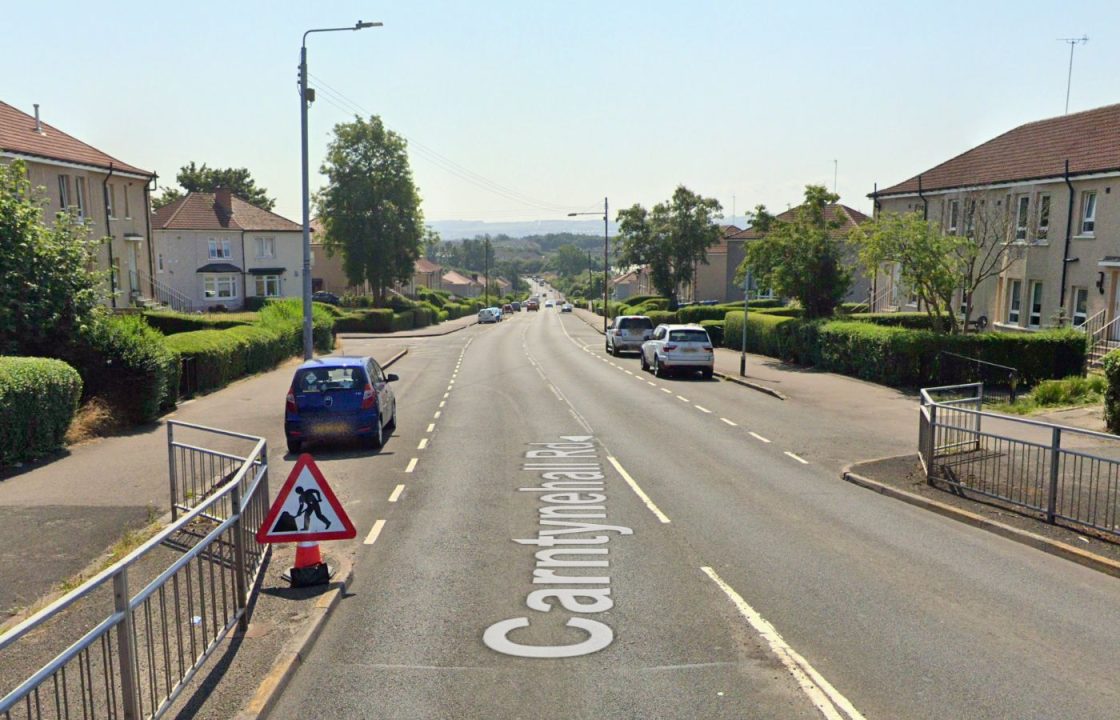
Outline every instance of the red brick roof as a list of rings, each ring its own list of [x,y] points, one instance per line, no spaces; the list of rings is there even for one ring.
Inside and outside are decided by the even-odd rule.
[[[867,221],[869,217],[859,211],[842,204],[830,204],[825,207],[826,220],[832,221],[838,219],[842,222],[841,226],[830,233],[831,237],[835,238],[846,237],[850,229]],[[766,234],[752,227],[727,237],[731,240],[750,240],[763,238]],[[775,216],[777,221],[793,221],[798,208],[793,208]]]
[[[111,167],[117,171],[149,176],[155,173],[125,163],[61,131],[42,121],[42,133],[36,132],[35,118],[0,100],[0,152],[7,152],[107,169]]]
[[[726,254],[728,246],[727,240],[735,236],[743,230],[735,225],[728,224],[720,226],[721,233],[719,241],[715,244],[708,248],[706,252],[710,254]]]
[[[156,211],[152,219],[152,228],[160,230],[210,230],[281,231],[302,232],[302,225],[255,206],[235,196],[230,197],[232,213],[226,212],[215,203],[215,193],[202,193],[192,192]]]
[[[440,279],[447,284],[454,285],[480,286],[482,284],[453,270],[451,270],[444,274]]]
[[[434,273],[440,271],[441,267],[426,258],[421,257],[414,263],[414,273]]]
[[[1069,159],[1071,175],[1120,170],[1120,103],[1091,110],[1029,123],[1018,127],[920,174],[923,191],[1061,176],[1064,171],[1064,162]],[[903,182],[879,191],[880,196],[918,192],[918,175]]]

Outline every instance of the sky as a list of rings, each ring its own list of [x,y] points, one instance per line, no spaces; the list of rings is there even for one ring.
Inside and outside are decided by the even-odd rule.
[[[426,220],[549,221],[573,212],[600,212],[607,197],[612,210],[665,201],[679,184],[721,202],[727,222],[759,204],[778,211],[798,203],[810,182],[836,188],[843,203],[868,212],[872,188],[891,186],[1021,124],[1064,114],[1071,47],[1060,38],[1090,37],[1075,46],[1069,112],[1120,102],[1115,70],[1120,64],[1120,2],[1113,0],[883,2],[706,0],[509,0],[376,2],[371,0],[138,2],[125,0],[30,2],[0,0],[6,63],[0,99],[30,114],[39,102],[43,120],[125,162],[158,173],[162,187],[190,160],[218,167],[246,167],[277,201],[276,212],[301,220],[298,69],[301,35],[307,29],[350,26],[358,20],[384,22],[384,27],[311,35],[308,39],[309,78],[319,97],[309,112],[311,188],[326,181],[317,171],[335,124],[374,114],[408,140],[410,161]]]

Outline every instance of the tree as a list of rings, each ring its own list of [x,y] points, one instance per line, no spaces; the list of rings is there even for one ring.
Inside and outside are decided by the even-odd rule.
[[[104,279],[103,274],[89,271],[99,240],[90,240],[90,224],[81,222],[69,212],[58,212],[53,225],[44,223],[42,208],[46,201],[33,192],[23,162],[16,161],[8,165],[0,164],[0,354],[56,354],[59,345],[68,344],[76,333],[91,322],[97,302],[97,287]]]
[[[620,259],[624,264],[651,265],[651,282],[658,292],[675,302],[678,287],[691,279],[696,263],[707,262],[706,250],[720,239],[720,229],[716,222],[721,216],[721,205],[714,198],[705,198],[680,185],[668,202],[658,203],[650,212],[638,204],[618,212]]]
[[[379,298],[384,298],[386,289],[397,282],[405,282],[412,276],[414,264],[418,258],[424,230],[419,194],[413,182],[404,139],[384,126],[379,116],[371,116],[368,121],[356,116],[354,122],[337,124],[321,170],[328,177],[328,184],[316,196],[318,215],[324,228],[324,245],[331,251],[341,252],[345,272],[351,285],[372,284]]]
[[[438,257],[440,249],[443,243],[440,233],[435,229],[425,226],[424,233],[421,242],[424,257],[433,262],[438,262]]]
[[[584,251],[571,243],[559,246],[549,262],[549,267],[563,277],[569,278],[583,274],[587,269],[587,257]]]
[[[978,287],[988,279],[1002,274],[1021,254],[1020,248],[1016,246],[1017,234],[1013,222],[1017,225],[1018,220],[1012,218],[1012,207],[1003,208],[997,203],[991,203],[978,191],[963,196],[964,242],[952,243],[952,250],[959,277],[959,287],[961,291],[961,303],[964,309],[963,327],[968,328],[973,308],[973,298]],[[1032,232],[1037,236],[1039,214],[1035,212]]]
[[[840,219],[829,219],[826,208],[840,199],[822,186],[810,185],[805,188],[805,202],[794,211],[792,220],[780,220],[771,215],[761,205],[756,208],[752,226],[766,233],[761,240],[749,244],[746,256],[736,273],[737,281],[741,282],[748,267],[759,282],[772,288],[780,295],[797,299],[801,303],[806,318],[830,317],[851,286],[851,274],[844,261],[843,239],[836,237],[836,231],[843,225]]]
[[[232,194],[258,207],[271,211],[275,205],[275,199],[268,197],[266,189],[258,187],[246,168],[209,168],[204,162],[200,167],[193,161],[188,165],[182,166],[176,177],[178,184],[187,192],[201,192],[212,193],[218,188],[229,188]],[[182,197],[184,193],[174,188],[165,188],[162,194],[152,200],[153,209],[158,209]]]

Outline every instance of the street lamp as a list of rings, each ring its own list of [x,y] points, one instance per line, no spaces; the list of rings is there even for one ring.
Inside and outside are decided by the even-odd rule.
[[[609,281],[609,259],[608,255],[609,243],[609,232],[608,228],[609,210],[608,199],[604,197],[604,209],[603,213],[604,227],[604,265],[603,296],[604,302],[603,331],[605,335],[607,330],[609,311],[608,289]],[[573,212],[568,214],[569,217],[584,215],[597,215],[597,212]]]
[[[747,325],[749,310],[749,291],[752,284],[751,273],[749,267],[744,278],[744,315],[741,338],[741,350],[739,376],[746,377],[746,347]]]
[[[310,103],[314,101],[314,90],[309,90],[308,83],[306,42],[308,34],[325,32],[348,31],[355,31],[371,27],[382,27],[382,22],[366,22],[358,21],[353,27],[324,28],[308,30],[303,35],[300,54],[299,77],[299,93],[301,100],[301,135],[303,254],[303,338],[304,360],[309,359],[313,356],[312,295],[311,271],[308,148],[308,120],[307,111]]]

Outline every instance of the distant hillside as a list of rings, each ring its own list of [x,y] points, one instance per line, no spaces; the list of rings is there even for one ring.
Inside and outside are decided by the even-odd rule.
[[[602,236],[603,224],[601,219],[564,219],[512,222],[495,222],[456,220],[429,221],[424,223],[440,233],[443,240],[463,240],[487,234],[492,236],[503,235],[515,238],[565,233]],[[617,233],[616,223],[610,222],[609,233],[613,238]]]

